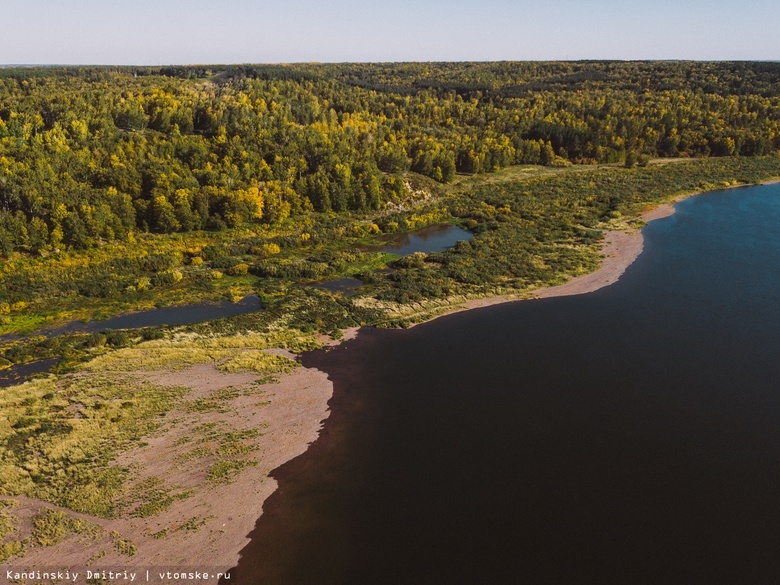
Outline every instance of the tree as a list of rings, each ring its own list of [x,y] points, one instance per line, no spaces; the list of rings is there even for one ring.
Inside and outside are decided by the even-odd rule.
[[[182,227],[177,218],[175,209],[164,195],[160,195],[153,199],[147,213],[149,225],[151,230],[159,233],[172,233],[177,231]]]
[[[555,161],[556,157],[552,144],[548,141],[545,141],[541,144],[540,149],[539,164],[547,166],[552,164]]]
[[[86,229],[84,224],[78,213],[71,212],[64,218],[62,222],[63,242],[70,247],[78,249],[86,248],[88,244],[88,239]]]

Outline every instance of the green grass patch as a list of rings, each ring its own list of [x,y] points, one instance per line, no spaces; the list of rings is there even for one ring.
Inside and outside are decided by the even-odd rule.
[[[130,557],[134,556],[137,552],[137,546],[130,540],[122,537],[120,533],[112,531],[111,536],[115,549],[119,554]]]
[[[207,479],[212,482],[217,483],[225,483],[230,481],[235,478],[240,471],[249,466],[254,466],[258,462],[245,459],[234,459],[220,461],[211,466],[207,473]]]
[[[41,512],[33,518],[33,529],[29,540],[34,546],[45,547],[53,546],[61,542],[68,536],[72,534],[81,535],[91,539],[97,538],[102,533],[102,528],[95,524],[85,520],[74,518],[63,511],[47,509]]]

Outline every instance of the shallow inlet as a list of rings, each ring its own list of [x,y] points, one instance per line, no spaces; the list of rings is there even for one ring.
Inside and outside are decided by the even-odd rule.
[[[645,227],[645,251],[616,284],[587,295],[513,303],[452,315],[403,331],[369,330],[331,351],[305,354],[303,364],[325,370],[336,385],[330,413],[319,438],[306,453],[274,471],[280,489],[269,498],[234,575],[239,583],[295,584],[476,583],[614,584],[772,583],[780,572],[780,500],[780,359],[780,185],[711,193],[679,203],[676,215]]]
[[[8,369],[0,370],[0,388],[8,387],[20,384],[29,379],[34,375],[48,372],[59,360],[55,358],[50,358],[23,364],[19,364],[12,366]]]
[[[154,309],[119,315],[103,321],[73,322],[60,327],[41,331],[36,334],[50,337],[72,333],[96,333],[112,330],[129,330],[157,326],[192,324],[215,319],[230,317],[262,310],[260,299],[255,295],[250,295],[238,302],[223,301],[219,303],[215,303]],[[0,370],[0,387],[6,387],[22,383],[35,375],[49,372],[59,360],[53,358],[41,360],[26,364],[17,364],[6,370]]]
[[[100,332],[108,330],[135,329],[147,327],[191,324],[220,318],[224,318],[258,311],[262,309],[260,299],[255,295],[250,295],[237,302],[223,301],[216,303],[207,303],[196,305],[166,307],[141,311],[119,315],[102,321],[73,322],[61,327],[42,332],[46,334],[53,336],[65,333],[79,333]]]
[[[343,277],[339,278],[320,282],[311,286],[315,288],[320,288],[336,294],[340,294],[346,296],[350,296],[356,292],[358,288],[364,284],[362,280],[352,277]]]

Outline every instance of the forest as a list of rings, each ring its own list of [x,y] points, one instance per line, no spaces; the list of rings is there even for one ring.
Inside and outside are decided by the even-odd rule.
[[[630,167],[658,157],[766,156],[780,149],[780,63],[617,62],[503,63],[458,63],[129,68],[29,68],[0,70],[0,254],[6,257],[17,251],[35,255],[64,249],[84,249],[115,241],[131,241],[134,234],[218,231],[260,222],[274,226],[309,212],[364,212],[383,209],[405,197],[405,172],[427,177],[441,184],[452,183],[458,174],[486,173],[517,164],[556,166],[619,163]]]

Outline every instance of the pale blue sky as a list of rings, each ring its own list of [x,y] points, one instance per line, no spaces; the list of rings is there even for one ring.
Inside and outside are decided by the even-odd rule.
[[[0,39],[0,64],[139,64],[381,61],[591,59],[734,59],[780,60],[780,0],[645,0],[637,3],[630,0],[481,0],[414,0],[319,0],[218,0],[0,0],[0,17],[3,23]]]

